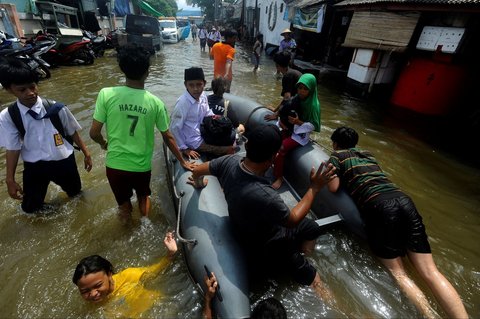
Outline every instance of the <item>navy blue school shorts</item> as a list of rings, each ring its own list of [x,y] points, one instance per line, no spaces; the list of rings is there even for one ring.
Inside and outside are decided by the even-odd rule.
[[[141,172],[132,172],[110,168],[106,166],[106,175],[113,193],[117,202],[119,206],[127,202],[129,202],[133,194],[133,189],[138,197],[143,197],[151,195],[150,183],[151,177],[151,171]]]
[[[81,181],[76,162],[74,152],[70,156],[65,159],[56,161],[48,161],[24,162],[23,181],[23,192],[22,209],[27,213],[33,213],[43,209],[49,183],[53,182],[58,185],[66,192],[70,198],[80,193],[81,189]]]
[[[365,222],[368,242],[374,254],[381,258],[390,259],[406,255],[407,250],[418,253],[431,253],[431,249],[422,219],[410,197],[404,195],[382,200],[373,200],[367,203],[362,209],[362,216]]]

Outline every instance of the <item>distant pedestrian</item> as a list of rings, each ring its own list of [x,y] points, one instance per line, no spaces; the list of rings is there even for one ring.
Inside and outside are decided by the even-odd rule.
[[[291,30],[287,28],[287,29],[283,30],[281,34],[284,38],[280,43],[278,52],[286,52],[290,54],[291,58],[290,62],[290,66],[293,66],[295,55],[297,45],[295,40],[292,36],[292,32]]]
[[[198,38],[200,41],[200,46],[201,52],[206,52],[206,45],[208,36],[208,32],[204,26],[200,24],[198,34]]]
[[[195,42],[197,38],[197,32],[198,28],[196,24],[194,23],[191,24],[191,29],[192,41]]]
[[[258,34],[256,37],[256,41],[253,47],[254,69],[253,71],[256,72],[258,69],[260,62],[260,56],[264,46],[263,41],[263,34]]]
[[[214,27],[212,27],[212,28],[208,35],[207,40],[207,44],[209,48],[209,54],[213,45],[221,41],[221,33]]]
[[[234,58],[235,52],[235,43],[237,39],[237,32],[234,30],[228,30],[224,32],[224,36],[225,40],[221,42],[215,44],[210,52],[210,56],[214,59],[214,78],[220,77],[224,77],[227,81],[226,89],[225,92],[230,93],[231,84],[233,76],[232,75],[232,66]]]

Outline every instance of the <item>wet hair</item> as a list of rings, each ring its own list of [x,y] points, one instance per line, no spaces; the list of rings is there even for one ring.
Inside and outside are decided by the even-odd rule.
[[[281,303],[281,302],[274,298],[268,298],[259,302],[253,310],[250,319],[287,319],[287,315],[285,307]]]
[[[277,52],[274,56],[273,60],[274,60],[275,63],[282,67],[288,67],[290,63],[291,57],[290,53],[286,52]]]
[[[98,255],[92,255],[82,259],[76,267],[72,280],[76,286],[78,282],[82,277],[92,273],[95,273],[103,271],[107,274],[113,274],[114,270],[112,265],[109,261],[102,257]]]
[[[256,39],[260,41],[263,41],[263,34],[259,33],[258,35],[257,33]]]
[[[248,140],[246,144],[246,157],[255,163],[261,163],[271,159],[277,153],[280,148],[282,144],[282,137],[279,128],[275,125],[260,125],[251,131],[244,133]]]
[[[227,82],[226,81],[224,77],[216,77],[218,78],[214,78],[211,83],[212,90],[215,95],[222,96],[226,89]]]
[[[358,142],[359,138],[358,134],[357,133],[354,129],[347,127],[343,126],[338,128],[332,133],[331,138],[332,142],[336,143],[338,148],[343,149],[345,149],[354,148]]]
[[[150,66],[150,53],[145,49],[135,44],[129,44],[124,46],[123,46],[118,49],[117,59],[120,68],[127,78],[133,80],[139,80],[147,73]]]
[[[4,88],[8,89],[13,84],[17,85],[21,85],[39,82],[39,77],[37,73],[33,70],[25,63],[19,59],[9,57],[5,57],[0,60],[0,83]]]

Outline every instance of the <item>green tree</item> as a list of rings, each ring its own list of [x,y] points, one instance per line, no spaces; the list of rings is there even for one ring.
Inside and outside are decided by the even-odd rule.
[[[154,9],[160,12],[166,16],[173,16],[175,17],[178,10],[178,8],[177,4],[175,0],[147,0],[149,1],[145,1],[150,4]]]
[[[215,6],[215,0],[186,0],[187,5],[194,6],[196,6],[200,8],[206,16],[207,21],[208,20],[214,20]],[[225,2],[232,3],[236,0],[229,0],[221,1],[223,0],[218,0],[218,3]]]

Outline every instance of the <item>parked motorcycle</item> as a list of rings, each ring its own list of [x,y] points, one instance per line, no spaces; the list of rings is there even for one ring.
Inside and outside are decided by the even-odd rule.
[[[55,45],[55,42],[49,41],[45,41],[41,43],[27,43],[18,47],[18,43],[13,42],[9,40],[4,40],[0,45],[0,56],[17,58],[20,59],[24,62],[33,70],[38,74],[40,79],[46,79],[52,77],[49,69],[50,65],[45,61],[40,56],[46,52]]]
[[[83,39],[78,41],[62,42],[51,48],[46,53],[42,55],[43,59],[52,66],[67,65],[80,65],[82,64],[89,65],[94,63],[95,54],[91,48],[91,41],[88,39]],[[56,37],[50,34],[39,34],[34,41],[41,41],[47,39],[56,39]]]
[[[95,35],[91,32],[86,30],[82,30],[84,37],[84,39],[87,39],[91,41],[91,48],[94,53],[96,57],[102,57],[104,54],[106,47],[107,49],[107,44],[106,42],[107,40],[106,36],[102,35]]]

